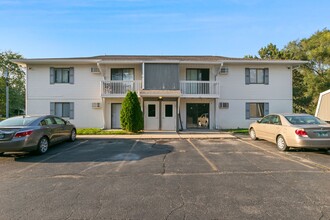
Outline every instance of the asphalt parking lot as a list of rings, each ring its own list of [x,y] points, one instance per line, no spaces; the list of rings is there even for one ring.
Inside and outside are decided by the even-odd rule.
[[[51,148],[46,155],[38,156],[31,154],[6,154],[0,157],[0,219],[300,219],[330,219],[330,152],[311,150],[293,150],[287,153],[278,152],[273,144],[262,141],[255,142],[244,139],[170,139],[148,140],[78,140],[73,143],[64,143]]]

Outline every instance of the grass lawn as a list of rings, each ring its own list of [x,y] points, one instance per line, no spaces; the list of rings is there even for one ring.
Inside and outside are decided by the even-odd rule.
[[[122,130],[105,130],[97,128],[84,128],[80,129],[77,129],[77,134],[80,135],[127,135],[138,134],[140,133],[135,133],[129,132]]]
[[[248,129],[249,128],[242,128],[238,129],[229,129],[224,131],[232,132],[234,134],[244,134],[248,135],[249,134]]]

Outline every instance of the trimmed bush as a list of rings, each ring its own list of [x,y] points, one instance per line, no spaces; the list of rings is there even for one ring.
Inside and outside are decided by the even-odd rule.
[[[143,130],[144,126],[143,115],[141,109],[140,103],[137,96],[136,92],[129,91],[126,96],[122,104],[122,108],[120,114],[120,120],[122,129],[123,129],[130,132],[137,132],[141,130]]]

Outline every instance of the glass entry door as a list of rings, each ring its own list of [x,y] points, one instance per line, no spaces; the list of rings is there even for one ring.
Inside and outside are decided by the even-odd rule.
[[[198,129],[209,129],[209,103],[187,103],[187,116],[186,121],[187,129],[197,128]]]

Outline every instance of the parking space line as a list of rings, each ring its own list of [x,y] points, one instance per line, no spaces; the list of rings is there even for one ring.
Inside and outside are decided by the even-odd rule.
[[[192,143],[190,139],[187,139],[187,140],[195,149],[200,155],[210,166],[213,171],[217,172],[218,170],[218,169],[215,165],[215,164],[210,161],[197,147],[198,146],[196,146]]]
[[[40,161],[32,164],[20,170],[16,171],[16,173],[20,173],[32,168],[40,164],[41,163],[43,163],[59,155],[68,151],[85,143],[89,141],[87,140],[84,141],[74,145],[69,148],[68,148],[64,151],[62,151],[54,155],[48,157],[43,160]]]
[[[127,154],[124,159],[119,165],[115,171],[118,172],[119,172],[121,168],[125,163],[127,160],[129,155],[133,150],[139,141],[140,140],[135,141],[134,143]]]
[[[284,156],[279,153],[276,153],[268,150],[252,143],[250,143],[246,141],[240,139],[236,139],[241,142],[242,142],[251,146],[267,152],[274,155],[278,156],[286,160],[288,160],[292,162],[294,162],[311,169],[319,168],[324,169],[329,171],[330,169],[330,168],[314,162],[310,161],[306,161],[306,159],[304,159],[305,161],[313,166],[308,165],[299,161],[292,159],[287,156]],[[301,157],[300,159],[302,159]]]

